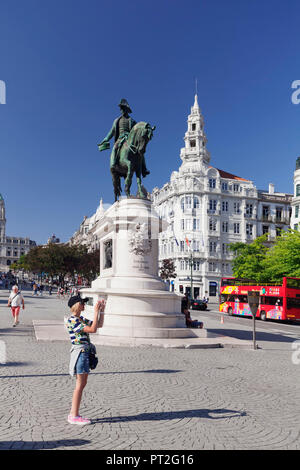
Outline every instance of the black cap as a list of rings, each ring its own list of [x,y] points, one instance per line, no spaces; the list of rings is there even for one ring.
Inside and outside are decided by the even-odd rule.
[[[79,302],[83,304],[89,301],[88,297],[82,299],[80,295],[76,295],[71,297],[68,302],[68,306],[71,308],[74,305]]]

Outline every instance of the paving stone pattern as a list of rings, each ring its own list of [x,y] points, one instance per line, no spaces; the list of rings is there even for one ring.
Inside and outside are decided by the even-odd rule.
[[[83,395],[81,414],[94,420],[92,425],[81,428],[66,423],[75,381],[68,374],[70,344],[66,341],[39,342],[35,340],[32,319],[57,319],[64,315],[66,301],[55,298],[34,298],[26,296],[26,312],[21,312],[20,325],[13,329],[10,311],[5,305],[8,292],[0,291],[0,340],[5,342],[7,350],[7,363],[0,366],[0,449],[70,449],[143,450],[238,449],[300,449],[299,401],[300,383],[299,379],[300,365],[294,365],[291,360],[291,350],[192,349],[166,349],[146,347],[133,348],[98,346],[99,364],[96,370],[90,374],[87,386]]]

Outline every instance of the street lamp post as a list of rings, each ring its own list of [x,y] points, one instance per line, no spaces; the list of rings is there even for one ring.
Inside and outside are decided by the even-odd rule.
[[[193,297],[193,253],[191,250],[190,261],[191,272],[190,285],[190,290],[191,300]]]

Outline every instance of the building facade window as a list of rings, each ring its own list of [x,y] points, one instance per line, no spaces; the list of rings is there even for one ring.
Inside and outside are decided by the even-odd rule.
[[[193,230],[196,231],[200,230],[200,219],[198,219],[194,218],[193,221]]]
[[[195,209],[199,209],[200,206],[199,199],[198,197],[194,197],[193,202],[193,208]]]
[[[222,186],[222,191],[228,191],[228,183],[226,182],[222,182],[221,188]]]
[[[266,220],[269,218],[270,212],[270,207],[265,205],[262,208],[262,215],[263,219],[267,219]]]
[[[212,178],[209,178],[209,188],[211,189],[215,189],[216,187],[216,179]]]
[[[281,221],[282,217],[282,215],[283,211],[281,207],[276,207],[276,219],[277,221]]]
[[[253,225],[251,224],[246,224],[246,235],[248,236],[252,236],[253,234]]]
[[[222,231],[223,233],[227,233],[228,231],[228,222],[222,222]]]
[[[222,270],[224,273],[228,273],[230,272],[229,265],[228,263],[222,263]]]
[[[209,230],[212,231],[216,231],[217,224],[215,220],[214,219],[210,219],[209,222]]]
[[[210,241],[209,244],[209,250],[211,254],[214,253],[216,253],[217,247],[217,243],[214,241]]]
[[[228,245],[225,243],[223,243],[222,246],[222,253],[224,254],[228,254]]]
[[[296,187],[296,196],[300,196],[300,184],[297,184]]]
[[[216,272],[217,270],[217,264],[214,262],[209,262],[208,264],[209,272]]]
[[[193,251],[195,252],[199,252],[200,250],[200,244],[198,240],[193,240],[192,247]]]
[[[190,196],[186,196],[181,199],[181,208],[183,212],[192,208],[192,197]]]
[[[264,234],[268,234],[269,232],[269,226],[263,225],[262,228],[262,232],[263,236]]]
[[[295,218],[298,218],[299,216],[299,205],[295,206]]]
[[[234,207],[234,212],[235,214],[239,214],[240,212],[240,203],[238,202],[234,202],[233,209]]]
[[[193,270],[196,271],[200,271],[200,261],[198,260],[194,260],[193,265]]]
[[[229,208],[228,201],[222,201],[222,211],[224,212],[228,212],[228,206]]]
[[[234,230],[234,234],[239,234],[240,232],[240,225],[239,223],[235,223],[233,224]]]
[[[246,203],[246,216],[251,217],[252,217],[253,213],[253,204],[249,203]]]
[[[209,202],[209,211],[211,212],[215,212],[217,207],[217,200],[210,199]]]

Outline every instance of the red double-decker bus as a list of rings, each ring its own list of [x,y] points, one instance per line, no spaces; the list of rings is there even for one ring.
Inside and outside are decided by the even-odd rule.
[[[283,277],[282,284],[270,283],[263,285],[258,285],[255,281],[251,280],[234,278],[222,278],[220,292],[220,302],[219,311],[229,315],[252,316],[248,303],[247,295],[248,291],[257,290],[260,292],[260,302],[256,317],[262,320],[270,319],[275,320],[300,320],[300,278],[290,277]]]

